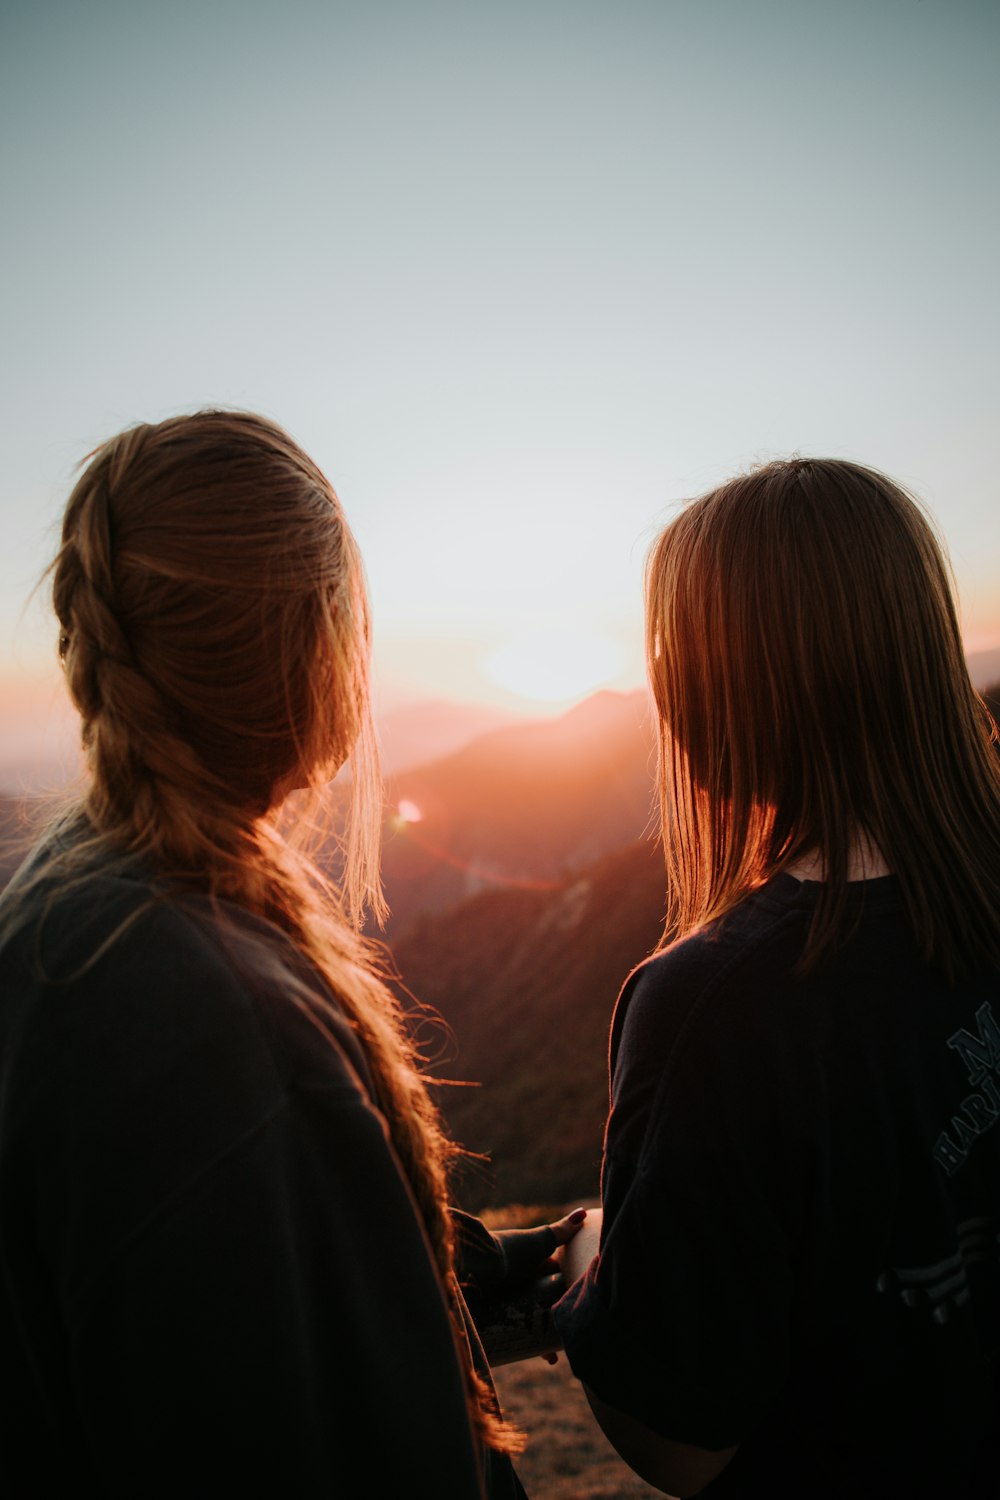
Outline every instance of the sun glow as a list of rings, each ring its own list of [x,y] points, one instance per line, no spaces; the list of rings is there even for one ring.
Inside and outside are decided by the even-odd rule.
[[[555,703],[567,702],[607,685],[620,675],[625,665],[625,651],[607,635],[590,629],[556,629],[522,634],[512,638],[484,659],[481,669],[494,683],[524,698]]]

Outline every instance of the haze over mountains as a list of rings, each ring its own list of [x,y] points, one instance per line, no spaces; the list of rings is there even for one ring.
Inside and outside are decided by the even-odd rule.
[[[1000,646],[992,649],[966,653],[966,658],[971,680],[977,691],[984,694],[992,692],[995,697],[1000,686]]]
[[[452,754],[483,734],[519,722],[517,715],[491,705],[432,699],[400,704],[377,715],[377,720],[383,772],[388,775],[408,767],[425,764]]]

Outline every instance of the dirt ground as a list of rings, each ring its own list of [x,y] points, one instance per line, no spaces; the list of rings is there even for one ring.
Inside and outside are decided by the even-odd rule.
[[[502,1405],[508,1417],[526,1433],[528,1441],[524,1452],[514,1462],[529,1500],[622,1500],[626,1497],[660,1497],[662,1493],[643,1482],[623,1463],[597,1426],[579,1384],[574,1380],[564,1355],[560,1355],[557,1364],[552,1367],[539,1357],[494,1369],[494,1378]]]

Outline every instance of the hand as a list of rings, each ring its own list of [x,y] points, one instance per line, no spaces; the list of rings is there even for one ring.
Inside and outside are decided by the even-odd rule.
[[[579,1206],[563,1218],[549,1225],[555,1236],[557,1250],[573,1239],[579,1232],[583,1226],[588,1216],[588,1209]]]
[[[582,1230],[589,1211],[581,1206],[553,1223],[489,1231],[482,1222],[456,1209],[452,1210],[465,1255],[466,1296],[489,1361],[494,1366],[537,1356],[554,1365],[559,1341],[550,1309],[566,1289],[562,1258]],[[470,1250],[486,1262],[486,1273],[477,1286],[475,1274],[469,1274]],[[483,1291],[483,1280],[490,1290]]]
[[[598,1208],[587,1211],[585,1219],[578,1222],[572,1234],[560,1243],[553,1257],[563,1274],[567,1288],[580,1277],[598,1252],[602,1221],[602,1210]]]
[[[588,1218],[588,1209],[579,1206],[561,1219],[548,1225],[555,1241],[555,1245],[538,1267],[538,1273],[557,1273],[561,1279],[564,1271],[565,1248],[580,1232]]]

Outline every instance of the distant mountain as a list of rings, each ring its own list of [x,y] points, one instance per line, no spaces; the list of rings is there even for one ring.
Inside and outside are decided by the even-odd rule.
[[[561,1202],[597,1194],[603,1129],[608,1100],[607,1041],[614,1001],[629,971],[655,947],[662,931],[665,883],[661,852],[652,840],[643,838],[573,874],[557,890],[515,889],[485,891],[448,913],[420,917],[391,949],[403,991],[439,1012],[451,1029],[451,1038],[429,1022],[419,1031],[436,1076],[478,1083],[479,1087],[442,1087],[437,1094],[454,1136],[468,1149],[490,1155],[489,1170],[473,1164],[463,1170],[457,1186],[458,1201],[473,1211],[492,1204]]]
[[[442,758],[454,753],[485,733],[520,722],[515,715],[490,705],[442,700],[429,700],[405,704],[379,716],[377,722],[384,770],[387,774]]]
[[[512,887],[545,889],[560,881],[566,872],[644,835],[653,812],[653,744],[645,691],[626,694],[600,692],[556,720],[531,721],[489,733],[450,757],[388,777],[383,857],[384,883],[392,914],[386,935],[398,936],[419,913],[446,910],[482,889]]]
[[[986,688],[1000,686],[1000,646],[990,650],[967,653],[966,658],[971,680],[977,691],[983,693]]]

